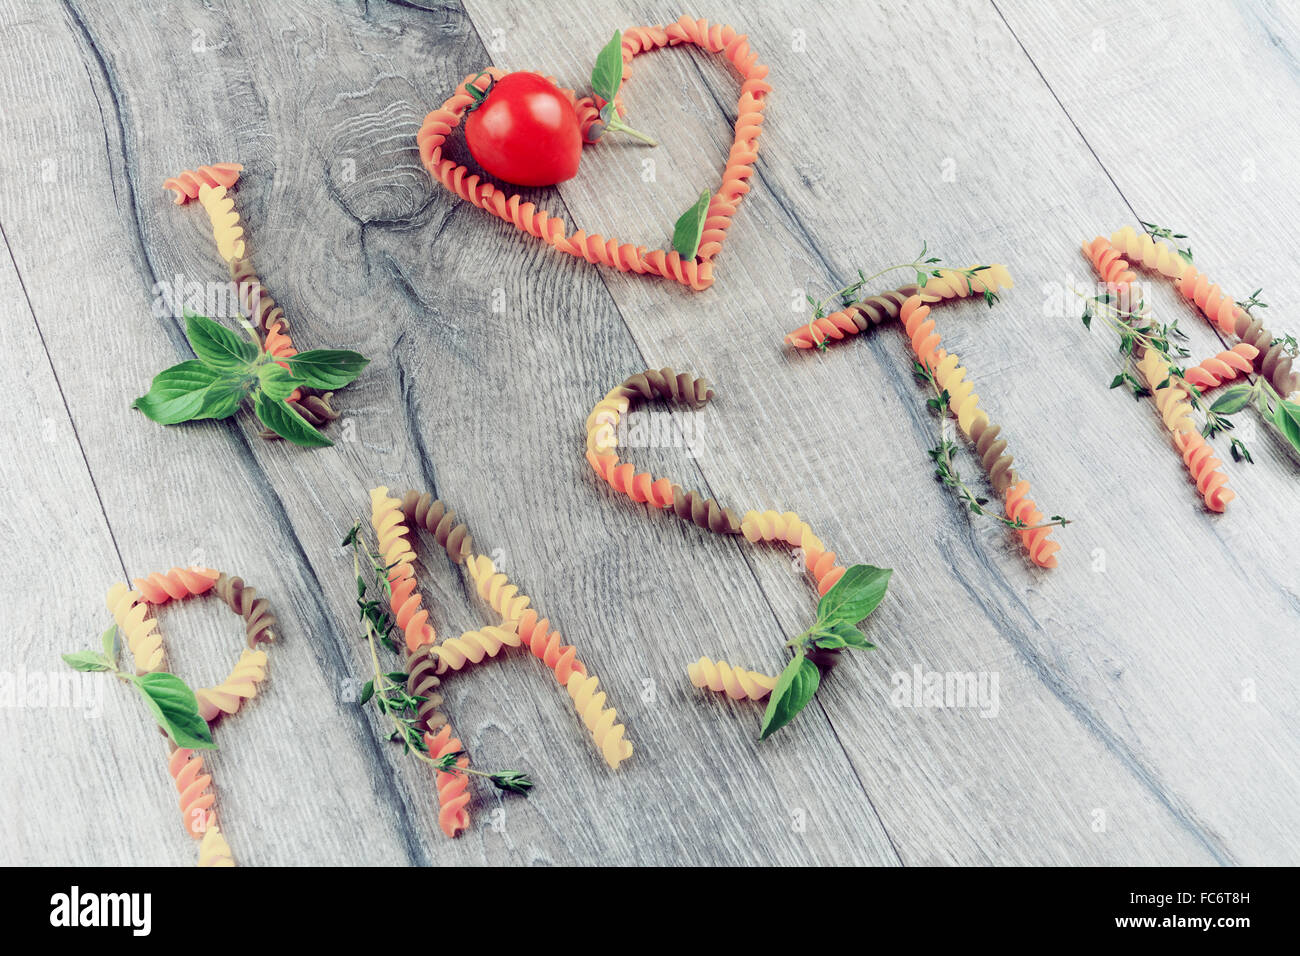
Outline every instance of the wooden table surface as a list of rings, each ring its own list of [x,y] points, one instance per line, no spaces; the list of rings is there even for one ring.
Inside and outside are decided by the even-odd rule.
[[[617,27],[673,22],[684,10],[657,0],[591,3],[506,0],[99,3],[0,0],[0,325],[8,378],[3,415],[5,672],[11,692],[0,712],[0,863],[192,864],[156,729],[127,690],[92,674],[79,701],[20,700],[12,689],[65,674],[59,653],[92,646],[110,620],[101,597],[112,582],[192,563],[238,572],[272,600],[282,625],[262,695],[217,729],[213,767],[224,829],[241,864],[850,863],[885,864],[1295,864],[1300,847],[1296,465],[1262,426],[1250,441],[1257,463],[1225,465],[1238,498],[1223,516],[1206,512],[1152,407],[1105,388],[1117,367],[1114,337],[1082,326],[1072,289],[1093,283],[1079,242],[1146,219],[1189,233],[1198,263],[1239,298],[1262,286],[1272,328],[1298,333],[1300,20],[1292,4],[1152,2],[710,3],[686,12],[747,31],[774,83],[755,178],[705,293],[597,267],[554,252],[438,188],[418,162],[415,130],[463,76],[486,65],[543,70],[582,90],[595,55]],[[447,683],[448,709],[477,766],[525,768],[539,783],[526,800],[474,785],[474,825],[454,842],[440,835],[429,774],[384,741],[380,721],[353,701],[370,663],[355,620],[350,558],[338,543],[379,484],[427,489],[446,499],[601,677],[637,751],[617,773],[605,768],[551,676],[531,656],[512,655]],[[604,392],[634,371],[666,365],[708,376],[719,395],[706,411],[670,413],[698,438],[695,448],[636,449],[630,457],[738,508],[796,509],[845,560],[895,568],[891,591],[866,628],[879,650],[850,655],[792,726],[759,744],[760,708],[694,690],[684,667],[703,653],[775,673],[815,599],[784,553],[710,535],[616,495],[583,462],[584,417]],[[156,304],[159,284],[223,279],[203,211],[173,206],[160,183],[181,169],[219,160],[246,165],[235,192],[261,275],[292,316],[299,346],[358,349],[373,363],[340,397],[334,447],[312,452],[260,439],[249,417],[163,428],[128,407],[159,370],[190,357],[181,322]],[[818,354],[783,346],[813,296],[915,255],[923,241],[949,265],[1004,262],[1018,282],[992,310],[973,302],[942,307],[944,342],[963,356],[1045,511],[1069,516],[1058,570],[1039,570],[1001,527],[973,517],[931,475],[935,425],[897,325]],[[586,150],[579,177],[540,197],[566,221],[659,247],[678,212],[716,179],[730,141],[738,82],[719,59],[679,48],[637,58],[626,98],[636,124],[661,138],[653,153],[630,140]],[[174,668],[196,685],[222,677],[240,640],[228,612],[211,599],[162,615]],[[894,706],[896,676],[917,669],[998,680],[997,709]],[[441,633],[489,622],[463,571],[426,549],[420,575]],[[1154,305],[1208,355],[1219,341],[1167,284],[1152,284]],[[965,448],[959,460],[979,492],[987,486]]]

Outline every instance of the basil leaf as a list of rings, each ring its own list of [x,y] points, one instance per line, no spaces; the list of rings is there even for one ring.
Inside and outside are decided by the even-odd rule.
[[[199,713],[197,700],[192,690],[176,675],[164,672],[148,673],[136,679],[135,683],[150,710],[159,724],[178,747],[193,749],[215,749],[208,724]]]
[[[374,691],[374,683],[372,679],[363,685],[358,704],[363,706],[372,698]]]
[[[820,672],[814,663],[801,655],[792,659],[781,675],[770,696],[760,731],[760,740],[764,739],[790,722],[807,704],[815,694],[820,682]]]
[[[93,651],[83,651],[62,655],[63,661],[76,670],[86,672],[108,671],[112,669],[108,658]]]
[[[685,259],[694,259],[697,254],[706,220],[711,197],[710,191],[704,190],[698,200],[679,217],[674,228],[672,243],[674,250]]]
[[[856,624],[873,612],[883,600],[893,569],[884,569],[869,565],[855,565],[850,567],[828,593],[820,599],[816,618],[819,623],[831,623],[839,621]]]
[[[621,45],[622,41],[621,31],[615,31],[613,37],[599,53],[591,74],[591,85],[593,92],[604,100],[612,102],[618,93],[622,82],[624,64]]]
[[[1239,385],[1228,388],[1214,401],[1210,407],[1213,412],[1230,415],[1240,411],[1245,407],[1251,397],[1251,387],[1246,385]]]
[[[205,317],[191,313],[186,313],[186,336],[197,357],[210,368],[220,372],[236,372],[248,370],[259,353],[258,345]]]
[[[161,424],[174,424],[194,418],[203,406],[205,390],[220,378],[220,374],[197,360],[190,360],[167,369],[155,376],[148,393],[136,399],[131,406],[141,411],[150,419]]]
[[[105,658],[115,665],[119,655],[117,635],[117,627],[114,625],[108,628],[101,636],[101,644]]]
[[[262,393],[276,401],[284,401],[301,383],[295,380],[289,371],[275,363],[269,363],[259,368],[259,382]]]
[[[843,620],[834,622],[826,630],[826,634],[817,636],[813,643],[816,647],[827,650],[847,648],[858,649],[874,649],[875,645],[869,642],[856,625]]]
[[[285,402],[272,399],[264,392],[260,390],[255,393],[254,405],[255,413],[260,421],[282,438],[302,447],[329,447],[334,443],[318,431]]]
[[[367,358],[354,351],[321,349],[302,352],[288,359],[289,370],[299,385],[328,390],[339,389],[351,383],[370,362]]]
[[[251,388],[252,380],[245,377],[231,379],[220,379],[203,392],[201,408],[191,419],[195,420],[214,419],[219,420],[228,418],[236,413]]]
[[[1274,423],[1295,450],[1300,451],[1300,405],[1286,400],[1279,400],[1274,410]]]

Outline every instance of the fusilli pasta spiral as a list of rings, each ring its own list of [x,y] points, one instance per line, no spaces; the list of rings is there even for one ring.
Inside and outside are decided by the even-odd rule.
[[[1152,350],[1148,350],[1138,361],[1137,368],[1152,393],[1161,417],[1185,463],[1207,507],[1221,513],[1236,495],[1227,486],[1227,477],[1217,469],[1223,463],[1213,456],[1212,450],[1201,436],[1193,418],[1187,390],[1172,381],[1172,370],[1168,361]]]
[[[739,522],[732,511],[693,491],[687,492],[666,478],[656,479],[648,473],[637,473],[633,464],[620,462],[617,452],[617,431],[622,415],[627,413],[632,397],[650,398],[655,397],[673,398],[698,409],[712,399],[714,392],[706,380],[665,368],[635,374],[607,393],[587,418],[587,460],[597,474],[615,489],[638,503],[647,503],[661,509],[671,508],[676,516],[716,533],[739,534]]]
[[[1222,351],[1215,356],[1202,361],[1199,365],[1187,369],[1183,376],[1185,380],[1203,391],[1213,388],[1240,375],[1253,371],[1253,362],[1259,353],[1256,347],[1246,342],[1240,342],[1228,350]]]
[[[472,552],[472,538],[465,524],[455,522],[456,513],[439,500],[426,493],[422,494],[414,490],[408,490],[402,500],[402,510],[407,522],[424,529],[433,536],[439,545],[444,548],[454,563],[462,563]]]
[[[714,661],[702,656],[698,661],[688,666],[688,673],[692,684],[699,689],[707,688],[715,692],[724,693],[733,700],[753,699],[760,700],[768,696],[777,683],[778,678],[739,668],[733,668],[724,660]]]
[[[241,577],[220,574],[215,583],[215,594],[234,612],[245,620],[246,638],[248,648],[254,648],[258,643],[275,641],[278,622],[266,599],[258,596],[255,588],[247,587]]]
[[[168,762],[168,772],[173,779],[179,798],[179,804],[187,831],[196,839],[200,839],[209,828],[215,825],[215,814],[212,808],[216,798],[210,787],[212,780],[211,775],[204,771],[203,757],[191,749],[176,747],[171,752]]]
[[[283,335],[289,328],[289,322],[285,314],[262,281],[247,258],[236,258],[227,262],[231,278],[234,284],[240,309],[255,325],[264,336],[276,331]]]
[[[197,866],[202,867],[234,867],[235,863],[228,843],[218,827],[214,822],[204,834],[199,847],[199,856]]]
[[[445,835],[451,839],[469,826],[468,804],[470,800],[468,792],[468,782],[465,774],[438,770],[435,774],[435,782],[439,803],[438,823]],[[424,739],[429,755],[436,759],[464,750],[460,740],[451,736],[451,726],[444,724],[436,734],[426,733]],[[467,756],[461,756],[456,761],[457,767],[466,768],[470,764]]]
[[[165,574],[155,572],[142,579],[138,578],[133,581],[133,585],[146,603],[157,605],[163,604],[173,599],[180,599],[204,593],[214,586],[219,576],[219,572],[203,568],[174,568]]]
[[[1007,518],[1032,527],[1045,519],[1027,497],[1028,483],[1020,480],[1014,467],[1014,458],[1006,452],[1007,443],[1001,436],[1001,427],[992,424],[987,414],[979,405],[979,398],[959,358],[940,347],[941,339],[929,314],[931,309],[914,295],[901,307],[900,316],[918,361],[930,371],[939,390],[948,394],[948,410],[956,420],[960,431],[969,440],[996,493],[1005,497]],[[1049,526],[1016,529],[1033,563],[1046,568],[1057,567],[1056,553],[1060,547],[1058,542],[1048,540],[1053,528]]]
[[[423,599],[418,589],[414,568],[415,554],[408,540],[401,502],[389,495],[387,487],[381,486],[371,490],[371,522],[377,536],[379,553],[388,569],[388,579],[390,587],[390,608],[396,624],[404,633],[408,652],[436,641],[436,631],[427,623],[429,612],[421,606]]]
[[[471,555],[466,562],[466,566],[472,579],[475,581],[479,595],[506,623],[513,623],[519,620],[530,603],[530,598],[519,593],[519,589],[510,583],[506,575],[497,571],[491,559],[481,555]]]
[[[441,662],[435,651],[435,645],[427,644],[407,654],[407,692],[414,696],[424,698],[417,706],[417,723],[420,729],[426,731],[437,731],[447,723],[447,717],[441,710],[444,700],[440,691],[441,681],[437,675]]]
[[[177,194],[173,201],[177,205],[182,205],[197,198],[202,185],[213,187],[219,186],[227,188],[233,186],[238,179],[243,167],[240,163],[216,163],[216,164],[201,166],[195,170],[186,170],[164,181],[163,188],[175,190]]]
[[[567,691],[585,725],[590,732],[597,747],[611,769],[617,769],[620,763],[631,756],[634,747],[625,738],[625,726],[616,722],[617,716],[615,709],[605,707],[606,693],[597,690],[599,682],[596,677],[582,674],[575,671],[570,676],[566,684]]]
[[[779,542],[802,551],[805,566],[816,582],[819,595],[827,593],[842,576],[846,569],[836,564],[836,554],[828,551],[806,522],[793,512],[779,512],[772,510],[761,512],[752,510],[747,512],[741,522],[741,530],[746,539],[752,543],[763,542]]]
[[[107,606],[131,652],[138,674],[150,673],[162,667],[164,656],[161,633],[158,632],[156,619],[146,617],[149,608],[138,591],[129,590],[123,583],[116,583],[109,589],[106,600]]]
[[[713,284],[712,260],[721,249],[729,227],[753,175],[767,94],[772,90],[766,79],[767,67],[759,64],[745,37],[729,27],[683,17],[667,27],[632,28],[623,33],[622,50],[625,65],[642,52],[689,42],[711,53],[722,53],[743,77],[733,143],[724,168],[720,186],[710,201],[696,258],[684,261],[676,251],[652,250],[579,229],[569,233],[564,222],[471,173],[465,166],[443,157],[443,144],[476,99],[467,91],[472,84],[482,91],[504,72],[494,68],[466,77],[447,101],[427,115],[416,137],[420,156],[428,172],[448,190],[565,253],[617,269],[665,277],[699,291]],[[599,139],[599,104],[592,98],[574,99],[571,91],[565,91],[579,115],[585,143]],[[616,105],[621,109],[621,96],[616,96]],[[630,72],[625,66],[624,83]]]
[[[214,187],[204,184],[199,187],[199,201],[208,215],[219,253],[227,263],[244,257],[246,245],[243,237],[244,231],[233,201],[227,194],[226,187],[218,185]]]
[[[540,618],[536,610],[529,608],[523,612],[517,623],[518,631],[523,646],[553,671],[558,682],[566,686],[571,673],[586,675],[586,667],[576,656],[576,647],[564,644],[560,631],[550,629],[550,621],[545,618]]]
[[[1156,272],[1166,277],[1176,279],[1181,277],[1187,264],[1172,245],[1164,241],[1157,242],[1146,232],[1139,234],[1129,225],[1111,234],[1110,242],[1128,261],[1138,263],[1147,270]]]
[[[223,714],[228,715],[236,712],[244,700],[257,696],[257,686],[266,676],[267,654],[262,650],[244,649],[231,673],[220,684],[195,691],[201,717],[210,723]]]
[[[807,349],[819,346],[828,340],[838,341],[848,336],[858,334],[884,321],[899,318],[902,305],[915,294],[928,304],[951,298],[981,295],[986,291],[998,292],[1014,285],[1006,266],[995,264],[986,267],[973,266],[966,270],[941,269],[938,277],[930,276],[924,287],[911,283],[890,291],[868,297],[800,327],[785,337],[786,343],[797,348]],[[964,273],[977,270],[969,280]]]
[[[514,623],[503,626],[486,626],[481,629],[464,632],[458,638],[447,638],[433,648],[432,653],[438,657],[438,673],[442,673],[449,669],[458,671],[470,663],[478,664],[488,657],[495,657],[503,647],[520,647],[521,638]]]

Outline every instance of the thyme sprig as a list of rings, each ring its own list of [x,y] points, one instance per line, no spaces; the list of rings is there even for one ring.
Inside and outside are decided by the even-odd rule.
[[[825,299],[820,301],[805,293],[805,299],[813,308],[813,321],[825,317],[833,305],[839,308],[846,308],[858,300],[863,289],[876,280],[890,273],[901,270],[914,271],[916,284],[923,289],[930,278],[941,278],[942,272],[938,267],[942,260],[938,257],[929,255],[928,242],[923,241],[922,251],[911,261],[892,265],[868,276],[862,269],[857,270],[857,278],[844,286]],[[973,293],[973,282],[978,273],[990,268],[987,264],[969,268],[951,270],[967,278],[968,293]],[[998,300],[997,293],[987,288],[982,295],[989,306]],[[827,343],[823,342],[817,346],[824,349]]]
[[[988,499],[977,495],[965,484],[955,465],[953,457],[957,450],[957,444],[943,435],[942,423],[949,407],[950,394],[940,386],[931,370],[918,361],[913,360],[913,373],[919,381],[929,384],[935,394],[925,402],[931,411],[937,413],[940,424],[939,444],[927,452],[935,467],[935,476],[945,487],[950,488],[967,507],[972,514],[990,518],[1016,531],[1026,531],[1055,526],[1063,527],[1073,522],[1059,515],[1052,515],[1048,521],[1031,525],[1018,518],[1013,519],[988,509]]]
[[[1180,343],[1187,338],[1177,327],[1177,322],[1162,324],[1153,319],[1144,301],[1128,304],[1118,294],[1106,292],[1091,296],[1073,290],[1084,301],[1083,325],[1090,330],[1093,318],[1101,317],[1118,335],[1123,367],[1110,384],[1111,389],[1126,384],[1137,399],[1152,393],[1133,371],[1135,356],[1147,350],[1155,350],[1169,366],[1169,373],[1156,389],[1177,385],[1186,392],[1188,403],[1206,419],[1201,432],[1207,438],[1233,430],[1233,416],[1251,406],[1296,450],[1300,453],[1300,406],[1279,395],[1265,376],[1257,374],[1247,382],[1228,387],[1211,402],[1200,389],[1186,378],[1180,362],[1191,353]],[[1234,461],[1253,463],[1255,458],[1242,440],[1232,435],[1229,448]],[[1268,306],[1258,298],[1263,289],[1257,289],[1248,299],[1237,304],[1246,309]]]
[[[1193,263],[1193,256],[1190,244],[1183,246],[1178,245],[1180,240],[1185,240],[1189,238],[1186,234],[1176,233],[1170,229],[1156,224],[1138,220],[1146,232],[1154,240],[1164,239],[1170,241],[1178,255],[1188,263]]]
[[[383,671],[377,647],[381,644],[393,653],[399,653],[400,630],[388,609],[391,595],[388,573],[394,565],[386,565],[381,557],[371,549],[361,533],[361,522],[356,522],[343,540],[342,547],[351,547],[357,591],[356,602],[371,658],[372,675],[362,689],[358,704],[364,705],[372,700],[393,727],[387,739],[402,743],[404,754],[410,754],[441,772],[466,774],[486,778],[502,791],[523,795],[533,788],[534,782],[524,773],[516,770],[489,772],[459,766],[457,761],[466,751],[456,751],[437,757],[431,756],[418,725],[419,705],[427,701],[426,697],[409,693],[406,683],[409,675],[401,671]],[[362,571],[363,559],[373,577],[380,598],[368,597],[369,586]]]

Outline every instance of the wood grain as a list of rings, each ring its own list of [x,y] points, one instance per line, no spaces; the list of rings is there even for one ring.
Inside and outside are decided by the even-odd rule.
[[[1296,467],[1261,428],[1255,465],[1227,465],[1238,498],[1223,517],[1205,514],[1151,407],[1108,391],[1114,343],[1081,327],[1070,288],[1091,283],[1078,243],[1141,217],[1192,233],[1198,262],[1240,296],[1263,284],[1279,332],[1300,289],[1275,250],[1297,229],[1290,183],[1299,131],[1276,120],[1295,84],[1300,28],[1287,10],[1241,6],[1180,18],[1172,5],[1077,4],[1065,17],[1008,0],[905,5],[716,3],[697,12],[747,32],[774,82],[755,178],[705,293],[590,266],[535,243],[432,183],[413,149],[417,125],[462,77],[486,65],[543,70],[582,90],[594,55],[617,27],[673,21],[682,11],[665,3],[324,4],[296,2],[120,5],[0,3],[0,92],[13,107],[0,116],[3,341],[23,384],[5,405],[5,596],[12,632],[0,671],[59,673],[58,653],[91,645],[108,621],[100,596],[114,580],[197,561],[241,574],[272,599],[283,626],[265,693],[218,729],[214,767],[224,825],[239,861],[252,864],[819,863],[1294,863],[1300,830],[1293,794],[1300,738],[1291,684],[1297,669]],[[383,727],[353,702],[369,661],[354,623],[350,559],[338,543],[377,483],[442,495],[599,675],[638,750],[616,774],[601,763],[563,693],[539,662],[518,655],[447,682],[449,712],[478,766],[526,768],[540,785],[525,801],[475,789],[476,824],[456,842],[441,837],[428,775],[383,742]],[[842,558],[895,568],[889,595],[867,628],[879,650],[846,659],[791,728],[757,744],[758,708],[709,698],[685,682],[685,665],[703,653],[774,673],[812,613],[813,592],[785,554],[710,535],[612,494],[582,461],[582,424],[591,405],[630,372],[666,365],[709,376],[719,396],[700,413],[657,408],[696,438],[694,447],[629,448],[626,457],[738,508],[796,509]],[[171,206],[158,184],[181,168],[224,159],[246,164],[236,194],[261,275],[290,313],[299,347],[357,348],[373,363],[340,397],[335,447],[310,453],[259,439],[250,419],[162,428],[127,407],[158,370],[189,356],[178,318],[157,303],[158,283],[221,281],[202,211]],[[1018,282],[991,310],[973,302],[936,309],[946,345],[962,355],[1044,510],[1069,516],[1059,570],[1042,572],[996,524],[974,520],[930,475],[936,432],[899,329],[886,327],[822,353],[790,354],[781,337],[807,317],[804,299],[913,256],[924,241],[950,265],[1004,261]],[[72,707],[0,707],[3,862],[188,864],[194,853],[179,825],[156,732],[122,687],[104,687],[100,720]],[[569,223],[654,246],[666,243],[675,216],[716,179],[730,142],[738,83],[722,60],[673,48],[636,58],[626,96],[632,124],[658,136],[658,149],[611,141],[586,149],[579,178],[533,197]],[[163,612],[176,670],[200,683],[222,676],[238,645],[237,626],[215,600]],[[997,676],[998,710],[896,707],[895,678],[915,670]],[[441,633],[489,622],[465,577],[427,541],[420,572]],[[1207,354],[1217,341],[1168,288],[1156,300]],[[1208,42],[1255,69],[1205,68]],[[1268,129],[1225,151],[1226,129]]]

